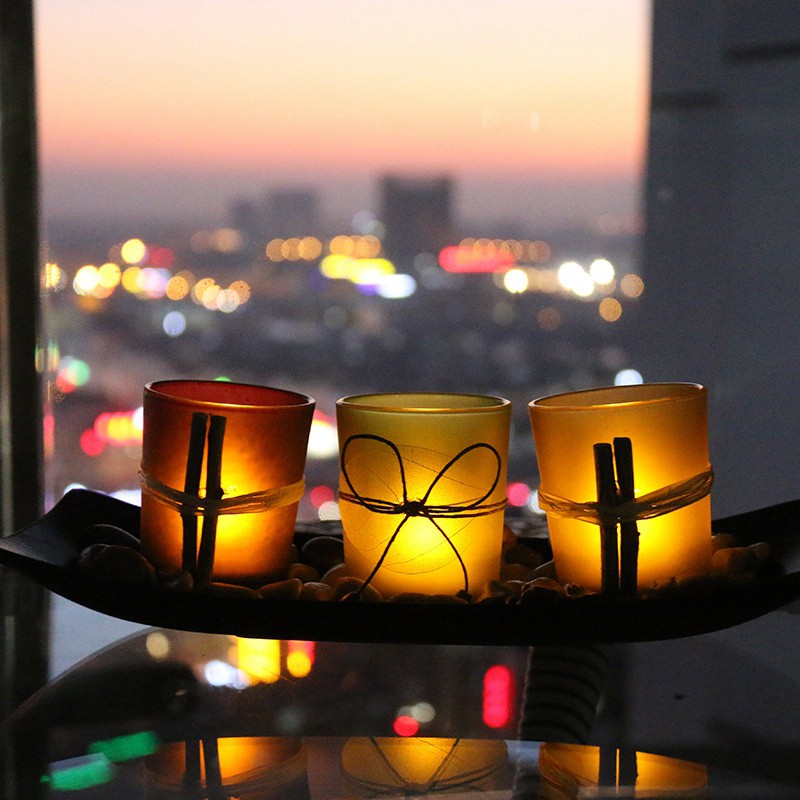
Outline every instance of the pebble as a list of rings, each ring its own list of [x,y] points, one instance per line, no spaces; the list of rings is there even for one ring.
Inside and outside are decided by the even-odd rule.
[[[757,567],[759,560],[754,551],[748,547],[731,547],[718,550],[712,555],[711,564],[711,570],[715,573],[741,573],[751,571]]]
[[[502,537],[502,553],[504,557],[508,551],[514,548],[518,545],[518,540],[516,535],[512,529],[508,525],[504,525]]]
[[[365,602],[383,602],[382,594],[370,584],[365,586],[363,580],[353,577],[342,577],[336,583],[331,596],[331,600],[335,601],[344,599],[347,595],[351,594],[358,593],[359,599]]]
[[[759,562],[765,562],[772,558],[773,554],[773,546],[766,542],[757,542],[748,547],[754,554],[756,558]]]
[[[528,581],[535,577],[533,569],[524,565],[511,563],[502,565],[500,572],[500,580],[503,582],[514,580],[518,580],[524,582]]]
[[[260,599],[261,596],[257,590],[242,585],[219,582],[213,582],[196,586],[197,593],[246,599]]]
[[[533,570],[533,574],[534,578],[545,577],[556,579],[556,572],[554,560],[549,560]]]
[[[98,543],[89,546],[81,552],[78,562],[78,568],[95,578],[105,581],[129,585],[154,585],[156,581],[155,568],[136,550],[125,546]]]
[[[501,581],[489,580],[482,589],[476,598],[476,602],[484,604],[487,603],[495,603],[502,604],[509,598],[516,595],[512,589],[504,582]]]
[[[562,586],[555,581],[547,578],[538,578],[526,584],[519,598],[519,604],[523,606],[545,602],[556,602],[566,599]]]
[[[391,596],[388,602],[413,603],[423,604],[433,602],[433,596],[427,594],[415,592],[403,592]]]
[[[736,546],[736,541],[734,535],[723,533],[711,535],[711,543],[712,553],[724,548],[730,548]]]
[[[565,588],[555,580],[547,577],[539,577],[530,581],[524,585],[522,591],[524,592],[534,588],[539,588],[560,593],[565,593]]]
[[[470,600],[462,596],[443,594],[430,595],[431,602],[443,604],[469,604]]]
[[[344,561],[343,543],[340,538],[329,536],[317,536],[307,541],[300,550],[300,561],[316,568],[320,574],[324,574],[334,566]]]
[[[519,544],[514,547],[509,549],[505,554],[505,562],[508,564],[516,564],[523,565],[531,569],[538,567],[543,563],[544,559],[540,552],[531,547]]]
[[[94,544],[102,544],[124,546],[138,551],[140,547],[140,540],[129,532],[115,525],[102,523],[86,526],[77,539],[78,550],[82,550]]]
[[[325,601],[330,600],[333,592],[332,588],[329,584],[318,582],[310,582],[303,584],[298,600],[305,601]]]
[[[320,579],[320,582],[325,583],[333,587],[339,579],[346,576],[346,568],[344,563],[340,563],[325,572]]]
[[[158,573],[158,581],[163,587],[173,591],[185,593],[194,590],[194,579],[191,573],[180,570],[177,571],[173,570],[165,574]]]
[[[289,569],[288,574],[288,578],[297,578],[304,583],[312,582],[316,582],[320,580],[320,572],[314,567],[308,564],[300,563],[293,563]]]
[[[296,600],[300,597],[303,587],[303,582],[298,578],[288,578],[288,579],[267,584],[258,589],[258,593],[263,599],[272,600]]]

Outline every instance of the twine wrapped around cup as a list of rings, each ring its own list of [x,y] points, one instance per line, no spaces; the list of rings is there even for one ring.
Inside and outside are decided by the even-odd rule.
[[[279,389],[226,382],[177,380],[156,382],[145,387],[143,449],[141,473],[142,495],[141,533],[143,554],[159,567],[182,569],[193,573],[200,584],[209,580],[255,586],[285,577],[291,563],[291,549],[298,503],[303,493],[303,474],[314,401],[303,395]]]
[[[404,592],[443,594],[478,591],[484,583],[499,576],[511,403],[505,399],[473,395],[411,393],[362,395],[337,400],[337,420],[340,444],[340,505],[344,534],[346,571],[372,584],[386,596]]]
[[[709,463],[706,390],[699,385],[678,383],[611,387],[539,398],[529,405],[541,481],[540,502],[547,515],[557,575],[561,582],[573,582],[598,591],[603,587],[601,564],[613,559],[617,552],[602,551],[608,530],[619,525],[634,531],[638,573],[632,591],[708,572],[710,560],[711,518],[709,494],[713,477]],[[632,451],[633,483],[623,497],[610,477],[612,501],[601,490],[595,447],[605,443],[611,452],[612,444]],[[607,530],[602,536],[598,532],[598,526]]]

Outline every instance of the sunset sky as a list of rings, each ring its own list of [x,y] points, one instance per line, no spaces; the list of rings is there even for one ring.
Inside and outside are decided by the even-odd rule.
[[[161,212],[220,214],[233,193],[259,193],[276,185],[318,183],[344,212],[370,202],[369,188],[375,176],[387,172],[451,174],[459,181],[463,214],[498,216],[550,213],[563,216],[634,213],[643,160],[649,71],[649,2],[642,0],[275,0],[178,1],[38,0],[36,5],[40,143],[45,209],[52,214]],[[545,204],[542,187],[551,189]]]

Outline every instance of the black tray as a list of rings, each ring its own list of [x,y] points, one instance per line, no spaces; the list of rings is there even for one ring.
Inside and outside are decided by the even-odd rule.
[[[16,570],[63,597],[94,610],[136,623],[192,631],[230,634],[244,637],[327,641],[529,645],[553,643],[626,642],[678,638],[722,629],[759,617],[800,597],[800,567],[800,500],[714,521],[713,530],[735,534],[740,545],[766,540],[774,547],[774,569],[744,585],[718,580],[631,600],[607,599],[599,595],[513,606],[488,604],[325,602],[278,601],[169,591],[160,587],[123,587],[87,577],[73,567],[79,551],[78,540],[85,528],[95,523],[110,523],[139,536],[139,507],[87,490],[72,490],[44,517],[13,535],[0,540],[0,563]]]

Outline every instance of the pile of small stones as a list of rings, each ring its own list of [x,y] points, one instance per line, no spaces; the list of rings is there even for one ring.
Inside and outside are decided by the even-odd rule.
[[[403,593],[384,598],[378,590],[346,572],[341,537],[326,535],[311,536],[301,547],[294,545],[293,562],[285,579],[256,588],[217,582],[197,584],[190,573],[178,570],[155,568],[139,551],[139,539],[113,525],[99,524],[88,527],[79,539],[80,554],[75,569],[92,579],[124,586],[158,586],[177,592],[195,592],[255,599],[303,601],[345,601],[427,603],[483,603],[514,605],[538,604],[586,596],[594,593],[578,584],[557,582],[553,560],[548,560],[508,526],[504,526],[502,566],[499,580],[491,580],[475,594],[439,595]],[[712,536],[713,552],[710,575],[670,583],[644,591],[641,595],[684,588],[701,589],[721,581],[746,583],[765,567],[771,557],[770,546],[765,543],[739,547],[727,533]]]

